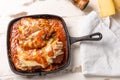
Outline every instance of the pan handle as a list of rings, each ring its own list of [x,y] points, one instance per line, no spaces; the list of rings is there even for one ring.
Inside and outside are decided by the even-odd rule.
[[[97,33],[93,33],[93,34],[81,37],[70,37],[70,44],[72,44],[79,41],[98,41],[102,39],[102,34],[98,32]]]

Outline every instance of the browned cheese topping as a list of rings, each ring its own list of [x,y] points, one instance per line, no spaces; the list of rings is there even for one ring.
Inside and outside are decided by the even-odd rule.
[[[54,67],[53,64],[61,64],[65,58],[66,51],[66,37],[63,26],[60,20],[56,19],[51,19],[33,18],[23,18],[14,23],[16,24],[14,24],[11,28],[10,41],[10,48],[12,60],[16,68],[20,70],[26,71],[31,70],[31,71],[37,69],[41,68],[42,69],[46,69],[52,66],[53,67]],[[51,67],[50,71],[52,69]]]

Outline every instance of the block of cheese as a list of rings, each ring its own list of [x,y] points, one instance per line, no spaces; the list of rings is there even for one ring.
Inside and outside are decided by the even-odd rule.
[[[113,0],[115,6],[116,12],[120,13],[120,0]]]
[[[114,5],[113,0],[98,0],[98,3],[100,12],[100,16],[103,18],[107,17],[108,16],[116,14],[115,13],[115,9]]]

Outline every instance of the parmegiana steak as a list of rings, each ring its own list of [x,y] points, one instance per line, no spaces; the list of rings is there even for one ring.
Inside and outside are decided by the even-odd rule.
[[[11,26],[10,39],[10,55],[12,59],[12,61],[16,69],[19,70],[23,71],[32,72],[36,70],[50,71],[58,68],[63,65],[64,65],[67,52],[66,43],[66,37],[62,22],[60,20],[56,19],[52,19],[36,18],[31,18],[27,17],[29,18],[22,18],[16,22]]]

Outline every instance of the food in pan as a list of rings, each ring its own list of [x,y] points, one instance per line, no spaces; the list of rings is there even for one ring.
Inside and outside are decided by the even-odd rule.
[[[84,10],[88,4],[89,2],[89,0],[72,0],[73,5],[74,4],[82,10]]]
[[[66,44],[67,46],[66,40],[66,36],[64,30],[63,25],[61,21],[57,19],[55,19],[35,18],[28,17],[26,18],[22,18],[14,23],[11,27],[10,32],[10,41],[9,39],[10,45],[10,55],[12,59],[12,61],[16,69],[19,70],[23,71],[32,72],[38,70],[49,71],[54,70],[65,64],[66,57],[67,51]]]

